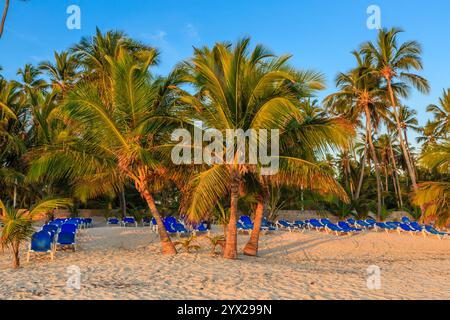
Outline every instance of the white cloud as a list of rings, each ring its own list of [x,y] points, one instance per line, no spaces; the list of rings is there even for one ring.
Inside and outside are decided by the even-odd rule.
[[[192,23],[188,23],[185,28],[185,31],[188,36],[189,37],[198,40],[200,39],[198,30],[197,29]]]

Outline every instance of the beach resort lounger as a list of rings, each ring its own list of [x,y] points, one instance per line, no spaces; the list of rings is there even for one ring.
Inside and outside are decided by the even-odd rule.
[[[390,233],[388,232],[391,231],[397,230],[397,226],[392,226],[387,224],[383,222],[377,222],[375,225],[374,229],[375,231],[382,230],[386,231],[386,233]]]
[[[292,224],[284,220],[279,220],[276,222],[276,226],[280,229],[289,230],[289,232],[292,232],[295,228],[296,227]]]
[[[423,231],[423,227],[417,222],[410,222],[409,225],[414,231],[421,232]]]
[[[127,227],[128,225],[132,225],[136,227],[138,227],[138,224],[134,217],[128,216],[129,217],[124,217],[121,222],[122,226]]]
[[[309,224],[312,228],[314,228],[318,231],[325,229],[326,226],[318,220],[316,219],[310,219]]]
[[[63,246],[61,247],[67,246],[71,246],[73,247],[73,251],[76,251],[76,233],[74,232],[60,232],[57,237],[56,246]]]
[[[403,218],[401,219],[403,223],[408,224],[412,223],[411,222],[411,221],[408,217],[404,216],[405,217],[401,217]]]
[[[42,231],[54,232],[52,233],[56,234],[58,232],[59,228],[57,225],[51,224],[47,224],[42,227]]]
[[[347,219],[347,221],[350,225],[354,226],[356,224],[356,220],[352,218],[348,218],[350,219]]]
[[[249,233],[253,230],[253,227],[249,226],[244,224],[239,221],[237,223],[237,227],[238,231]]]
[[[108,217],[107,224],[107,225],[111,226],[116,225],[120,225],[120,221],[119,219],[114,217],[110,217],[109,219]]]
[[[86,228],[90,228],[93,227],[93,219],[91,218],[85,218],[84,221]]]
[[[355,223],[355,227],[363,228],[364,229],[368,229],[373,227],[374,226],[370,224],[363,220],[357,220]]]
[[[203,233],[208,233],[209,235],[210,231],[205,224],[206,223],[202,223],[200,224],[195,228],[194,227],[193,233],[195,234],[200,233],[205,234]]]
[[[341,221],[339,222],[338,223],[338,227],[339,227],[345,231],[352,232],[350,233],[356,232],[360,232],[364,230],[360,228],[355,228],[350,226],[347,222]]]
[[[342,234],[348,234],[352,232],[346,231],[338,226],[330,222],[330,223],[325,226],[325,230],[327,231],[334,232],[336,236],[338,236]]]
[[[152,232],[156,232],[158,231],[158,227],[157,222],[155,218],[152,218],[151,221],[151,228]]]
[[[450,233],[442,232],[438,230],[431,226],[425,226],[422,232],[423,232],[424,236],[427,236],[428,234],[437,236],[440,240],[444,239],[446,237],[450,237]]]
[[[151,226],[151,217],[143,217],[142,221],[142,225],[143,227],[147,226]]]
[[[61,232],[71,232],[76,233],[78,229],[78,226],[76,224],[70,223],[65,223],[61,226],[60,231]]]
[[[34,233],[31,238],[31,241],[29,249],[27,256],[27,262],[29,262],[31,253],[50,253],[50,256],[53,261],[54,257],[54,253],[55,249],[54,244],[54,236],[51,232],[45,231],[41,231]]]
[[[401,223],[397,229],[398,233],[404,232],[408,232],[411,235],[417,234],[418,231],[414,230],[412,227],[407,224],[403,223]]]

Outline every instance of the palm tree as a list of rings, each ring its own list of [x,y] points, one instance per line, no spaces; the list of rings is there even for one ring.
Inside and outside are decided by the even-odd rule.
[[[446,226],[450,218],[450,181],[442,179],[442,181],[434,182],[425,182],[420,184],[418,189],[413,196],[413,203],[425,208],[422,219],[435,219],[439,225]],[[421,165],[430,170],[436,170],[437,172],[447,176],[450,174],[450,142],[448,139],[441,144],[428,147],[421,157],[420,162]]]
[[[47,73],[50,78],[51,83],[54,90],[58,90],[62,93],[62,97],[64,97],[67,91],[74,86],[75,81],[82,75],[78,72],[79,60],[73,55],[65,51],[58,53],[55,50],[54,54],[55,62],[47,61],[43,62],[39,65],[39,69]]]
[[[177,97],[173,88],[181,82],[180,73],[174,72],[166,78],[152,79],[147,71],[154,62],[156,51],[145,63],[137,62],[124,48],[118,53],[116,60],[109,59],[111,76],[108,80],[111,89],[106,102],[95,81],[80,81],[68,94],[62,113],[69,118],[77,133],[70,138],[75,141],[69,144],[63,143],[56,147],[59,151],[50,149],[47,153],[41,152],[40,157],[34,161],[30,169],[30,176],[36,179],[48,175],[55,178],[68,177],[74,179],[85,178],[94,175],[103,182],[108,175],[116,175],[110,181],[121,181],[120,174],[133,182],[137,190],[147,203],[158,224],[158,228],[164,254],[175,254],[176,250],[167,233],[151,192],[166,179],[165,163],[154,150],[157,145],[164,143],[171,131],[171,123],[180,122],[172,116],[177,104]]]
[[[194,117],[202,122],[204,128],[214,128],[223,134],[228,130],[235,130],[284,129],[294,119],[303,119],[298,107],[298,94],[317,86],[321,87],[322,78],[319,74],[311,72],[297,72],[287,65],[289,56],[276,57],[261,45],[257,45],[252,52],[248,53],[249,39],[244,39],[233,45],[226,43],[218,43],[211,49],[207,48],[195,49],[195,54],[191,61],[185,63],[188,81],[194,85],[197,90],[196,95],[187,95],[183,99],[193,110]],[[192,180],[188,194],[189,199],[188,216],[193,220],[201,220],[225,195],[230,194],[230,216],[227,231],[224,259],[237,259],[237,232],[236,227],[239,197],[245,185],[244,177],[249,174],[254,176],[253,180],[264,186],[264,179],[270,179],[274,183],[280,183],[287,180],[288,172],[296,179],[297,186],[302,182],[307,186],[307,180],[320,170],[317,166],[296,158],[280,157],[280,171],[285,172],[270,178],[264,178],[260,172],[261,164],[244,164],[238,161],[239,151],[232,154],[233,161],[231,163],[224,161],[205,168]],[[258,233],[257,225],[262,219],[264,192],[259,199],[255,228]],[[230,152],[229,146],[225,145],[225,154]],[[257,235],[255,232],[252,242],[257,242]]]
[[[436,124],[434,129],[437,137],[441,137],[446,140],[450,131],[450,89],[448,89],[443,91],[443,96],[439,100],[439,105],[429,105],[427,108],[427,112],[431,112],[434,116],[434,123]]]
[[[17,269],[20,268],[20,244],[29,239],[34,230],[32,223],[35,216],[48,212],[54,209],[67,206],[71,204],[70,199],[52,199],[48,200],[42,201],[33,206],[30,210],[21,210],[8,207],[0,200],[0,209],[3,213],[0,217],[0,222],[2,222],[4,226],[0,238],[0,245],[2,249],[9,248],[13,256],[13,268]]]
[[[383,29],[379,31],[377,43],[368,42],[362,46],[362,51],[372,56],[376,65],[374,73],[381,79],[385,80],[387,88],[387,97],[393,110],[397,128],[397,134],[414,190],[417,190],[417,181],[413,163],[405,143],[398,109],[399,106],[397,92],[405,98],[408,94],[409,85],[424,93],[429,93],[429,85],[427,80],[416,74],[408,72],[412,69],[418,71],[422,70],[421,52],[422,52],[420,44],[415,41],[408,41],[399,45],[397,37],[402,31],[401,29],[393,28],[389,30]],[[396,90],[392,87],[395,85],[403,90]]]
[[[382,184],[380,176],[380,163],[373,142],[373,133],[377,126],[380,117],[385,111],[386,105],[381,97],[382,89],[378,79],[372,75],[371,62],[371,57],[368,55],[362,55],[357,52],[353,52],[358,64],[356,68],[347,73],[340,73],[336,80],[336,84],[339,89],[339,91],[326,97],[324,101],[325,105],[331,108],[337,113],[345,114],[350,119],[365,117],[365,124],[366,134],[372,159],[374,163],[377,183],[377,207],[378,217],[381,217],[382,199]]]

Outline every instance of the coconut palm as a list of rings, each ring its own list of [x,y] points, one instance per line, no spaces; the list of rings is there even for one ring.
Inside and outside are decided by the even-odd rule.
[[[79,62],[77,58],[65,50],[58,54],[55,50],[54,55],[55,62],[47,61],[40,63],[39,68],[43,72],[47,73],[50,79],[53,89],[61,92],[63,97],[64,97],[66,93],[74,84],[77,79],[81,75],[78,71]]]
[[[448,139],[439,145],[429,146],[420,158],[420,164],[430,170],[435,170],[439,173],[447,177],[447,180],[432,182],[425,182],[420,184],[418,189],[413,196],[413,203],[414,203],[425,208],[422,218],[425,219],[435,219],[439,225],[446,226],[450,218],[450,182],[448,182],[448,177],[450,173],[450,142]]]
[[[176,250],[167,233],[152,194],[155,189],[162,186],[162,181],[166,181],[164,163],[153,149],[165,139],[170,132],[171,125],[176,119],[171,116],[176,105],[177,97],[171,88],[176,87],[181,80],[179,73],[175,72],[166,78],[151,78],[148,72],[156,57],[156,51],[145,64],[138,61],[125,48],[117,54],[116,60],[109,59],[111,76],[108,80],[112,90],[105,101],[95,81],[80,81],[69,93],[62,111],[78,132],[69,138],[73,140],[71,144],[60,144],[58,153],[53,150],[43,154],[33,162],[29,175],[36,179],[47,174],[55,178],[68,177],[75,179],[84,178],[96,174],[99,181],[106,181],[108,176],[112,182],[122,180],[119,176],[123,175],[133,183],[137,190],[147,203],[158,224],[163,254],[175,254]]]
[[[32,223],[35,216],[46,213],[54,209],[67,206],[71,204],[70,199],[52,199],[50,200],[45,200],[38,203],[28,210],[21,210],[8,207],[0,200],[0,210],[4,213],[0,216],[0,220],[4,226],[1,233],[0,240],[0,246],[2,249],[9,248],[13,256],[13,268],[20,268],[20,247],[23,242],[29,239],[34,230]]]
[[[336,83],[339,91],[326,97],[324,100],[325,105],[332,109],[337,113],[344,114],[351,119],[365,117],[365,128],[371,157],[374,163],[377,183],[377,208],[378,216],[381,217],[382,199],[382,189],[380,173],[380,163],[373,142],[373,134],[379,124],[380,118],[386,111],[386,105],[382,98],[383,89],[380,86],[380,81],[372,75],[371,58],[369,55],[362,55],[357,52],[353,52],[358,64],[356,68],[347,73],[341,73],[337,76]]]
[[[439,100],[439,105],[429,105],[427,108],[427,112],[431,112],[434,116],[434,120],[435,128],[434,128],[436,136],[445,139],[447,138],[450,131],[450,89],[448,89],[443,91],[443,96]]]
[[[243,39],[234,45],[218,42],[212,49],[207,48],[195,49],[194,57],[184,65],[188,73],[187,80],[197,88],[196,94],[186,96],[182,99],[193,108],[193,117],[202,121],[204,128],[213,128],[224,134],[228,130],[285,129],[294,118],[301,122],[302,116],[298,107],[300,94],[309,91],[313,88],[321,88],[322,78],[319,74],[311,72],[298,72],[287,66],[288,56],[276,57],[261,45],[257,45],[252,52],[248,52],[249,39]],[[306,186],[320,170],[314,163],[292,157],[280,157],[280,173],[270,178],[261,175],[261,163],[249,165],[238,161],[239,151],[232,154],[232,162],[217,163],[206,168],[193,179],[190,185],[188,215],[191,220],[201,220],[221,198],[229,194],[230,198],[230,216],[227,231],[224,258],[237,259],[237,232],[236,227],[239,197],[245,188],[245,175],[251,175],[253,180],[265,185],[264,180],[270,180],[272,184],[288,180],[290,174],[291,183],[299,186],[301,182]],[[262,219],[262,203],[260,203],[254,231],[260,232],[257,225]],[[229,146],[224,145],[224,155],[231,152]]]
[[[408,97],[408,90],[411,85],[422,93],[429,93],[429,85],[427,80],[416,74],[409,72],[411,69],[419,71],[423,69],[421,55],[422,51],[419,43],[415,41],[407,41],[399,45],[398,36],[402,31],[401,29],[393,28],[389,30],[385,29],[379,30],[377,43],[369,42],[362,46],[362,51],[370,55],[374,58],[375,66],[375,74],[386,82],[387,91],[387,98],[392,106],[397,128],[397,133],[414,191],[417,190],[417,181],[413,163],[405,143],[401,122],[399,116],[399,107],[398,94],[404,97]],[[403,89],[395,91],[394,85]]]

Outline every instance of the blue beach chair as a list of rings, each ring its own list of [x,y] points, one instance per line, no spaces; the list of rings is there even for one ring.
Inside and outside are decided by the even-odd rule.
[[[109,217],[107,221],[107,225],[110,226],[116,225],[120,225],[120,220],[117,218],[113,217]]]
[[[341,221],[339,223],[338,221],[338,226],[345,231],[347,231],[351,233],[355,232],[359,232],[363,231],[363,229],[351,227],[347,222]]]
[[[29,262],[31,253],[50,253],[51,260],[55,259],[54,258],[54,253],[55,249],[54,244],[54,235],[50,232],[42,230],[42,231],[37,232],[32,235],[29,250],[27,256],[27,262]]]
[[[431,226],[425,226],[423,230],[423,232],[424,236],[428,235],[428,234],[437,236],[440,240],[441,240],[447,237],[450,237],[450,233],[442,232],[438,230]]]
[[[73,247],[73,251],[76,251],[76,232],[60,231],[57,237],[56,246],[59,246],[63,247],[67,246],[71,246]]]
[[[126,227],[130,225],[135,225],[133,226],[138,227],[138,224],[134,217],[128,216],[129,217],[124,217],[122,220],[122,226]]]

